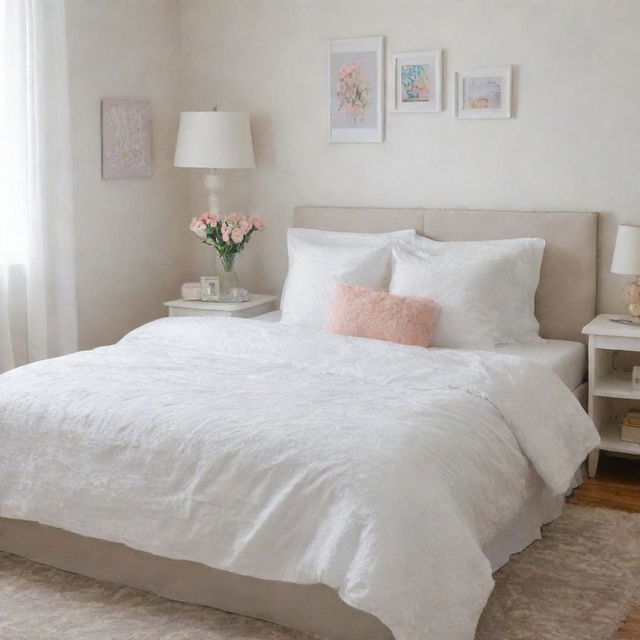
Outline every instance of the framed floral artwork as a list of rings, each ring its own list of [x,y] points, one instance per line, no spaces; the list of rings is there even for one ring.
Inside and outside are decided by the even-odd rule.
[[[346,143],[351,142],[382,142],[384,137],[384,77],[383,60],[384,38],[380,37],[333,40],[328,42],[328,62],[330,101],[329,108],[329,141]]]
[[[442,110],[442,53],[440,49],[435,51],[400,53],[393,54],[390,58],[390,78],[393,83],[391,107],[394,111],[403,112],[438,112]]]
[[[502,67],[492,67],[458,71],[456,75],[456,114],[458,118],[511,118],[511,90],[512,69],[510,65]]]

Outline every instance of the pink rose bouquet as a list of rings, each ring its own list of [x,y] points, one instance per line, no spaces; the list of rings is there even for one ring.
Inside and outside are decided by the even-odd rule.
[[[189,228],[206,244],[213,246],[218,254],[226,271],[231,271],[235,257],[246,245],[256,230],[260,231],[264,229],[264,221],[259,217],[249,218],[241,213],[229,213],[222,217],[216,213],[208,213],[192,219]]]

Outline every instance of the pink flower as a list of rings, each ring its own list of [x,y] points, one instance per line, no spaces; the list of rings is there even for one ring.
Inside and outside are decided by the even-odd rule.
[[[199,218],[193,217],[189,226],[190,230],[196,234],[199,238],[204,238],[206,234],[206,224]]]
[[[244,220],[246,220],[246,216],[242,213],[238,213],[230,212],[225,217],[225,221],[229,224],[233,226],[237,226]]]
[[[255,229],[260,231],[264,229],[264,222],[262,218],[260,217],[252,217],[250,221],[251,224]]]
[[[261,217],[248,218],[245,214],[237,212],[230,212],[223,216],[215,212],[205,212],[201,216],[191,219],[190,229],[204,241],[217,249],[221,248],[219,243],[242,245],[247,242],[254,230],[264,230],[264,223]],[[242,247],[233,247],[233,251],[238,251]],[[215,227],[215,231],[211,230]]]
[[[339,110],[344,112],[348,120],[354,122],[362,119],[369,105],[369,98],[372,88],[370,84],[364,77],[362,68],[360,63],[356,61],[352,61],[346,63],[339,68],[339,80],[337,90],[337,96],[339,100]]]
[[[207,212],[200,217],[203,223],[208,224],[213,227],[217,224],[219,220],[219,216],[217,213]]]

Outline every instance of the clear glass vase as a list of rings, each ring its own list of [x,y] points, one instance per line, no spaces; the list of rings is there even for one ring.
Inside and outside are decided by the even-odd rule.
[[[219,302],[243,302],[249,299],[248,291],[241,286],[236,270],[236,265],[238,253],[231,254],[219,255],[218,258],[219,266],[218,270],[219,284]]]

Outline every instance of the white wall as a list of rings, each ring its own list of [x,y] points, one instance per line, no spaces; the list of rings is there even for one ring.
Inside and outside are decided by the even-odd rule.
[[[186,278],[187,251],[192,244],[184,223],[188,218],[188,190],[185,175],[172,167],[180,94],[180,3],[174,0],[66,0],[70,57],[70,82],[74,152],[76,238],[80,347],[85,348],[114,342],[132,328],[167,313],[161,302],[179,296],[179,286]],[[101,179],[100,98],[116,96],[143,97],[151,100],[153,123],[153,176],[149,178],[110,180]]]
[[[262,238],[248,246],[244,258],[245,279],[255,291],[278,292],[286,270],[285,233],[295,205],[410,206],[602,211],[601,309],[620,311],[619,289],[628,278],[607,273],[617,222],[640,224],[640,83],[635,81],[640,53],[640,1],[623,0],[182,0],[183,108],[206,109],[212,106],[251,111],[258,168],[232,178],[229,208],[248,207],[253,214],[263,214],[269,225]],[[326,39],[385,34],[389,51],[445,49],[445,111],[440,114],[388,114],[386,140],[383,144],[328,144],[326,128]],[[516,118],[491,122],[454,119],[452,72],[458,68],[515,64]],[[199,180],[191,179],[192,215],[205,211],[206,198]],[[202,268],[203,251],[193,250],[192,276]]]

